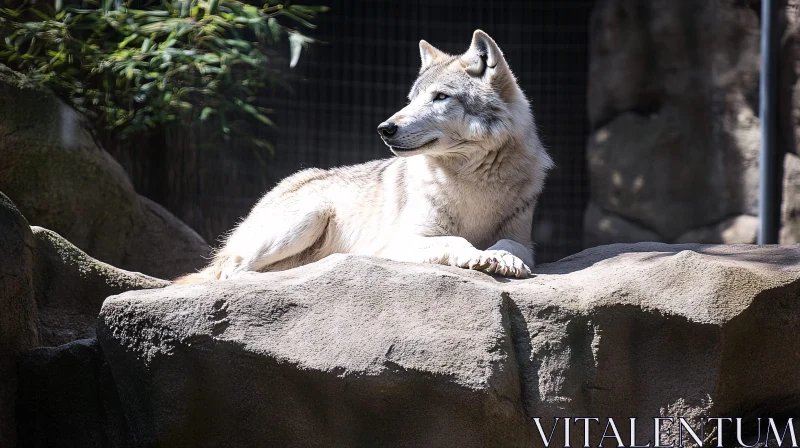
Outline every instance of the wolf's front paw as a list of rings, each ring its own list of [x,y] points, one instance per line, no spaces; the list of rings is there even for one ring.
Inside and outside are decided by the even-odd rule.
[[[476,270],[480,270],[488,273],[510,277],[525,278],[531,276],[531,270],[522,260],[509,252],[504,250],[487,250],[483,251],[476,251],[473,256],[456,264],[461,267]]]

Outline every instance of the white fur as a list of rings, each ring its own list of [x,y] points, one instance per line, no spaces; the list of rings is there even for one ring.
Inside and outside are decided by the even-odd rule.
[[[258,202],[246,219],[231,233],[209,267],[178,282],[231,277],[246,271],[282,270],[316,261],[332,253],[352,253],[379,256],[399,261],[445,264],[507,276],[527,277],[534,260],[530,235],[533,210],[552,162],[540,143],[529,106],[493,39],[477,30],[469,50],[462,56],[448,56],[423,41],[419,44],[423,62],[420,77],[411,93],[409,105],[389,119],[399,127],[395,135],[384,137],[384,141],[400,157],[326,171],[315,169],[302,171],[284,180]],[[450,95],[444,100],[434,100],[441,91]]]

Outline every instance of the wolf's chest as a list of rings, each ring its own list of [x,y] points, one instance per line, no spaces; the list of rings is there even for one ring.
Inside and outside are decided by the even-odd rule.
[[[453,201],[446,204],[434,205],[432,212],[438,225],[447,235],[461,236],[477,246],[491,245],[494,241],[489,241],[495,237],[506,215],[505,210],[507,204],[497,201],[463,198],[459,202]]]

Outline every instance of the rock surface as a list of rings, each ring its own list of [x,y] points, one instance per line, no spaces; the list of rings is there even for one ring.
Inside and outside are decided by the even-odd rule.
[[[33,271],[34,257],[33,253],[34,239],[26,220],[6,196],[0,193],[0,446],[14,446],[16,436],[14,412],[17,378],[15,368],[16,356],[19,352],[37,346],[39,342],[36,323],[36,307]]]
[[[104,300],[110,296],[131,290],[166,287],[169,282],[144,275],[137,272],[129,272],[95,260],[54,232],[40,227],[32,227],[35,242],[34,283],[36,302],[38,309],[38,330],[40,345],[47,346],[58,346],[75,340],[94,337],[98,313]]]
[[[522,337],[515,338],[519,359],[531,360],[529,366],[522,366],[526,408],[532,416],[549,417],[571,415],[611,416],[621,421],[632,416],[646,418],[661,415],[751,415],[752,411],[765,415],[783,413],[786,400],[797,403],[800,396],[800,353],[796,349],[800,340],[800,246],[711,245],[642,243],[601,246],[541,267],[538,278],[507,287],[510,296],[520,310],[512,325]],[[638,439],[649,440],[653,428],[639,428]],[[800,408],[796,403],[790,411],[796,413]]]
[[[785,159],[784,168],[784,177],[782,207],[782,218],[783,226],[781,230],[780,241],[784,244],[796,244],[800,243],[800,157],[793,154],[787,154]]]
[[[690,230],[677,238],[676,243],[689,243],[699,241],[715,244],[753,244],[757,242],[758,226],[758,217],[749,215],[741,215],[726,219],[717,224],[697,229]]]
[[[637,241],[717,243],[724,242],[753,243],[753,217],[757,214],[759,135],[758,100],[760,22],[757,3],[726,1],[698,3],[690,0],[598,1],[591,18],[590,67],[588,93],[588,110],[592,133],[587,144],[591,196],[587,215],[596,208],[606,219],[584,219],[584,245]],[[797,1],[785,1],[778,26],[782,32],[779,129],[784,150],[792,157],[799,152],[795,132],[800,115],[800,97],[795,93],[800,87],[800,45]],[[800,217],[787,213],[781,243],[797,242],[795,236]],[[655,238],[642,239],[644,233],[655,233]]]
[[[16,364],[18,356],[30,349],[44,345],[56,346],[80,338],[94,336],[99,310],[106,297],[133,289],[165,287],[169,282],[115,268],[92,258],[53,232],[39,227],[29,227],[27,221],[8,198],[0,192],[0,446],[16,446],[15,396],[19,393],[26,401],[32,389],[43,385],[23,381],[18,389],[18,379],[26,379],[17,375]],[[54,427],[66,423],[51,421]],[[21,407],[32,404],[23,401]]]
[[[513,446],[516,441],[528,439],[512,347],[502,309],[507,299],[488,276],[471,278],[427,266],[394,264],[378,259],[336,255],[312,266],[280,273],[250,275],[237,281],[167,288],[158,293],[119,296],[106,301],[102,310],[103,327],[98,333],[115,378],[123,405],[137,442],[147,446]]]
[[[95,258],[124,269],[143,272],[161,278],[171,278],[195,270],[203,265],[210,248],[197,234],[158,205],[136,194],[122,167],[98,145],[91,127],[84,117],[54,96],[52,92],[32,85],[25,77],[0,65],[0,159],[0,189],[12,199],[30,223],[53,230]]]
[[[532,280],[508,280],[443,266],[404,264],[376,258],[336,255],[291,271],[249,275],[233,280],[126,293],[108,299],[103,306],[98,336],[108,361],[135,441],[142,446],[540,446],[530,417],[542,417],[548,426],[554,416],[648,417],[671,413],[692,416],[775,411],[779,403],[794,403],[793,413],[800,405],[800,265],[800,246],[721,246],[648,243],[598,247],[537,269]],[[651,435],[652,428],[641,428],[641,438]]]
[[[619,243],[631,243],[643,241],[655,241],[660,238],[656,233],[647,229],[642,226],[627,220],[615,214],[605,212],[592,203],[589,203],[584,215],[584,238],[583,245],[587,247],[593,247],[604,244],[608,241],[613,241]]]
[[[21,355],[18,364],[19,387],[17,413],[18,447],[53,447],[110,448],[133,447],[111,374],[96,338],[76,341],[57,347],[43,347],[34,349]]]

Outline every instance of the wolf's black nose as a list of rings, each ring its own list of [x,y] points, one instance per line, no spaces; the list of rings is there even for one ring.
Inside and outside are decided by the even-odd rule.
[[[396,132],[398,128],[397,125],[391,122],[382,122],[378,127],[378,131],[381,136],[387,138],[393,136]]]

